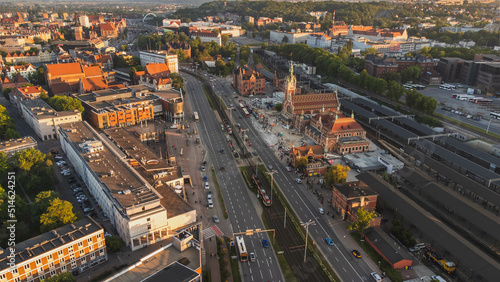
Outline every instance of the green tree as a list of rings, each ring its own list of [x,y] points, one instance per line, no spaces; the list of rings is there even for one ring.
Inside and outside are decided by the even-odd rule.
[[[183,87],[183,79],[180,75],[176,73],[172,73],[170,76],[170,77],[172,81],[172,87],[176,89],[182,89]]]
[[[32,167],[39,165],[45,162],[46,158],[46,155],[40,151],[33,148],[16,152],[13,156],[13,161],[16,167],[22,170],[26,171],[30,171]]]
[[[392,100],[399,101],[399,100],[403,95],[405,90],[403,86],[401,86],[398,82],[391,80],[390,82],[389,80],[387,91],[387,97],[388,97]]]
[[[74,222],[77,218],[73,211],[73,207],[71,203],[63,200],[56,198],[50,201],[50,205],[47,209],[46,213],[42,214],[40,218],[41,229],[42,233]]]
[[[274,107],[277,112],[281,112],[283,107],[284,106],[280,103],[275,104],[275,107]]]
[[[72,110],[76,109],[83,113],[84,109],[81,103],[78,99],[72,97],[66,96],[61,96],[57,95],[59,96],[54,96],[49,99],[48,100],[48,104],[53,107],[56,111],[63,111]]]
[[[221,41],[223,46],[227,45],[227,44],[229,41],[229,35],[227,34],[225,34],[221,36]]]
[[[366,228],[370,226],[370,222],[374,220],[377,216],[377,214],[373,211],[368,211],[363,208],[364,207],[359,207],[357,211],[356,212],[356,221],[355,221],[348,225],[348,230],[354,230],[358,231],[360,235],[361,235]]]
[[[336,165],[330,166],[327,172],[324,177],[326,183],[328,187],[332,187],[334,184],[341,183],[345,182],[347,178],[347,175],[350,170],[349,166],[345,166],[338,164]]]
[[[409,81],[414,81],[418,79],[422,74],[422,71],[420,67],[418,66],[410,66],[402,71],[401,74],[401,80],[404,84],[405,83]]]
[[[298,159],[296,163],[296,166],[299,170],[300,171],[304,173],[307,167],[308,163],[308,159],[306,157],[302,157]]]
[[[21,137],[17,131],[16,126],[14,120],[10,117],[9,113],[5,107],[1,105],[0,106],[0,140],[8,140]]]
[[[370,47],[368,48],[366,48],[364,52],[367,54],[365,55],[374,55],[378,53],[378,50],[376,48]]]
[[[114,236],[109,236],[105,238],[106,247],[108,248],[110,252],[119,252],[122,247],[126,245],[125,244],[120,237],[116,236],[112,235]]]
[[[4,95],[5,99],[9,100],[10,99],[9,97],[9,93],[13,91],[14,88],[9,87],[5,87],[7,88],[4,88],[2,92],[3,92],[3,97]]]
[[[76,280],[76,279],[72,274],[71,272],[63,272],[61,273],[60,273],[55,276],[48,278],[43,281],[47,282],[75,282]]]

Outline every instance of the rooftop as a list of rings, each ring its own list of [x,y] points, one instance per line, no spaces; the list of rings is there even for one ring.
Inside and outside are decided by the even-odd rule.
[[[82,157],[93,172],[102,183],[106,193],[112,200],[116,200],[115,204],[119,210],[137,205],[155,201],[159,201],[159,197],[153,191],[151,186],[143,181],[140,177],[125,161],[121,154],[118,153],[118,149],[109,143],[95,131],[85,122],[77,122],[60,125],[59,133],[66,135],[68,140],[73,144],[74,148]]]
[[[364,197],[365,196],[371,196],[378,195],[378,193],[377,193],[370,188],[367,184],[361,181],[351,181],[353,182],[348,182],[334,185],[337,190],[341,193],[346,196],[347,199]]]
[[[371,227],[364,231],[364,235],[369,238],[369,239],[384,255],[389,261],[393,264],[397,263],[403,260],[412,260],[411,256],[407,253],[405,249],[401,250],[400,246],[395,243],[395,241],[386,234],[379,228],[375,228]]]
[[[41,99],[34,99],[32,100],[25,100],[20,103],[23,103],[38,120],[57,117],[72,116],[81,113],[77,110],[59,111],[54,110],[53,108]]]
[[[8,140],[0,142],[0,152],[6,151],[7,150],[11,150],[18,147],[23,146],[23,147],[30,144],[36,146],[37,144],[36,140],[32,137],[31,136],[27,136],[21,138]]]
[[[17,243],[15,248],[16,254],[15,263],[19,264],[24,261],[43,254],[86,236],[99,231],[103,232],[102,227],[89,216],[71,224],[66,225],[56,229],[31,238],[22,242]],[[0,270],[3,270],[9,267],[8,263],[10,252],[6,251],[0,252]]]

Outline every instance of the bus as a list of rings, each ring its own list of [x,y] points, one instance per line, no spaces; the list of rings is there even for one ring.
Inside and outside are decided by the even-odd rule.
[[[193,113],[194,119],[196,122],[199,122],[199,117],[197,112],[195,112]]]
[[[247,109],[245,108],[243,108],[243,110],[245,117],[249,117],[250,115]]]
[[[235,239],[239,254],[241,263],[242,262],[244,262],[248,261],[248,255],[243,236],[236,236]]]
[[[492,112],[490,114],[490,118],[495,119],[496,119],[500,120],[500,113],[496,113]]]
[[[242,104],[240,101],[239,106],[241,109],[245,108],[245,105],[244,107],[243,102]]]

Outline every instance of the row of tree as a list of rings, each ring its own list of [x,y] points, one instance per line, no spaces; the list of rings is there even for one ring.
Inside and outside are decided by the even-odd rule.
[[[21,137],[17,131],[16,126],[14,121],[10,116],[9,112],[7,110],[4,106],[0,105],[0,140],[8,140]]]

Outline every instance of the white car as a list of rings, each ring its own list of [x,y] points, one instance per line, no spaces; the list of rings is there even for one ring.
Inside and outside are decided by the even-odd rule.
[[[373,279],[377,282],[381,282],[382,280],[380,276],[380,275],[375,272],[373,272],[370,274]]]
[[[208,182],[205,182],[205,189],[210,189],[209,184]]]
[[[65,165],[67,163],[64,161],[63,161],[56,162],[56,165],[61,166],[61,165]]]
[[[319,210],[319,213],[323,215],[324,213],[324,209],[322,208],[317,209]]]
[[[303,183],[302,182],[300,178],[296,178],[295,181],[299,184]]]

